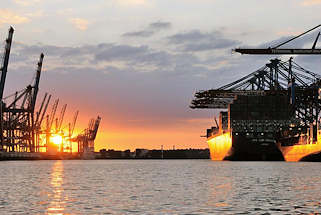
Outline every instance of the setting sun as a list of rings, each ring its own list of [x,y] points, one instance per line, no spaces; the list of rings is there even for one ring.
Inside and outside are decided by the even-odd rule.
[[[50,138],[51,142],[57,145],[63,144],[62,143],[63,139],[62,136],[58,135],[56,135]]]

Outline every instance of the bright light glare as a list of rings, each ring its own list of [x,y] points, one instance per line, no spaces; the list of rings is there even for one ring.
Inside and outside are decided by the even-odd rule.
[[[62,136],[58,135],[56,135],[50,138],[51,142],[52,142],[57,145],[58,145],[62,144],[63,138],[62,140]]]

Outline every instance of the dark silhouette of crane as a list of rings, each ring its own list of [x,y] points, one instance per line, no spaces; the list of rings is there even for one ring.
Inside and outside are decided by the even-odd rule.
[[[254,48],[248,49],[239,48],[234,50],[236,52],[243,54],[267,55],[317,55],[321,54],[321,49],[316,49],[316,47],[318,40],[320,36],[320,31],[318,34],[313,44],[311,49],[301,48],[279,48],[282,46],[291,42],[321,27],[321,25],[319,25],[303,33],[277,45],[273,47],[269,47],[264,49],[258,49]]]
[[[78,135],[74,138],[71,140],[78,143],[78,152],[82,153],[93,152],[94,152],[94,141],[96,138],[96,137],[101,120],[101,117],[99,116],[95,119],[97,120],[93,119],[90,120],[88,128],[85,129],[82,133]]]
[[[4,54],[2,67],[1,70],[0,90],[0,98],[2,102],[3,97],[4,89],[6,78],[8,67],[9,60],[11,48],[13,36],[14,30],[11,26],[9,29],[8,37],[6,40],[5,50]]]
[[[5,50],[4,52],[3,61],[1,69],[0,91],[0,99],[1,103],[0,108],[0,114],[1,120],[3,117],[4,108],[3,101],[3,96],[5,83],[8,67],[9,60],[11,48],[12,41],[14,30],[11,26],[8,33],[8,37],[6,40]],[[0,139],[1,141],[1,149],[3,149],[4,139],[4,127],[2,119],[1,121],[0,129],[1,135],[0,133],[1,137]]]
[[[286,95],[288,99],[290,112],[293,118],[296,122],[295,126],[299,128],[297,135],[305,135],[309,130],[313,141],[316,141],[318,136],[317,127],[320,121],[321,105],[321,76],[318,74],[305,69],[296,63],[292,57],[287,61],[282,61],[279,59],[271,59],[270,62],[257,70],[227,85],[214,89],[196,92],[195,97],[192,101],[190,107],[196,109],[208,108],[221,109],[226,109],[230,110],[231,104],[236,100],[238,96],[246,96],[250,98],[252,96],[270,96],[268,95],[279,96]],[[321,27],[321,24],[315,27],[274,47],[255,49],[236,49],[234,51],[242,54],[263,55],[317,55],[321,54],[321,49],[316,48],[320,35],[319,31],[311,49],[301,48],[279,48]]]
[[[38,93],[43,60],[45,55],[41,54],[37,65],[37,67],[34,85],[29,85],[24,89],[4,98],[3,94],[8,68],[9,58],[13,35],[14,31],[12,27],[9,30],[9,34],[6,42],[2,68],[1,69],[0,91],[1,103],[0,109],[1,125],[1,145],[0,149],[4,151],[26,151],[35,152],[37,143],[36,131],[35,110],[36,101]],[[7,100],[14,96],[13,102],[7,102]]]

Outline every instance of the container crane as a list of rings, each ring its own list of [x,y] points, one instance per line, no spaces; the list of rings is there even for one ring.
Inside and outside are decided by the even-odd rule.
[[[29,85],[24,89],[14,94],[2,99],[2,106],[1,123],[4,126],[1,126],[2,142],[7,148],[4,150],[17,151],[21,150],[33,152],[37,150],[36,133],[35,113],[34,113],[37,95],[38,93],[41,70],[44,56],[42,53],[40,56],[36,73],[36,80],[34,85]],[[13,102],[9,103],[3,103],[6,100],[14,95]]]
[[[73,141],[78,142],[78,152],[85,153],[94,151],[94,141],[96,137],[101,120],[101,117],[99,116],[95,119],[91,119],[87,128],[80,134],[76,137],[72,139]]]
[[[317,122],[319,121],[319,117],[321,108],[320,99],[321,84],[321,80],[320,75],[314,74],[315,81],[309,85],[301,81],[300,85],[303,84],[303,88],[298,88],[296,82],[300,82],[300,78],[297,76],[293,76],[293,62],[291,57],[289,61],[289,66],[288,68],[290,80],[288,80],[288,90],[290,93],[290,102],[296,114],[298,119],[303,119],[308,126],[309,123],[313,134],[313,139],[316,140],[317,138]],[[267,55],[321,55],[321,49],[315,49],[320,36],[320,32],[318,33],[316,38],[313,44],[311,49],[280,49],[280,47],[309,33],[321,27],[321,25],[318,25],[313,28],[276,46],[272,48],[264,49],[235,49],[235,51],[244,54]],[[270,69],[270,74],[273,75],[273,67],[277,68],[277,63],[270,62],[273,64],[266,64]],[[277,69],[274,69],[274,74],[278,73]],[[308,71],[308,74],[311,75],[311,72]],[[275,59],[276,62],[280,60]],[[300,66],[299,69],[303,69]]]
[[[308,132],[312,142],[316,141],[318,137],[317,126],[320,121],[319,117],[321,108],[320,96],[321,88],[321,75],[308,71],[293,61],[292,56],[289,61],[282,61],[279,59],[273,59],[264,66],[244,77],[220,88],[196,92],[195,97],[191,104],[191,108],[210,108],[229,109],[237,97],[235,96],[247,96],[248,99],[253,95],[260,95],[264,96],[268,95],[287,96],[289,100],[289,111],[294,114],[292,120],[298,121],[297,126],[301,128],[297,135],[304,135]],[[263,49],[235,49],[234,51],[242,54],[263,55],[321,55],[321,49],[316,48],[320,35],[319,31],[311,49],[295,48],[289,49],[279,48],[321,27],[321,24],[311,29],[276,46]]]

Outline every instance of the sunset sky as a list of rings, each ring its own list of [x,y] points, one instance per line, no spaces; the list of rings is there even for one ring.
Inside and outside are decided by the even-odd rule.
[[[213,125],[213,118],[218,112],[211,110],[190,110],[189,105],[195,90],[214,88],[227,83],[259,68],[269,60],[269,56],[241,56],[232,52],[233,47],[266,46],[298,34],[321,23],[321,0],[159,0],[2,0],[0,7],[0,39],[4,42],[10,24],[15,28],[14,40],[7,78],[5,95],[9,95],[27,86],[33,78],[40,53],[44,52],[45,56],[38,100],[39,104],[45,91],[52,94],[54,99],[60,98],[59,112],[63,104],[68,103],[65,124],[69,123],[76,109],[80,111],[76,133],[87,127],[89,119],[100,115],[102,119],[96,143],[96,151],[102,148],[113,149],[132,149],[138,148],[159,149],[163,144],[165,148],[207,148],[206,140],[199,135],[205,135],[205,129]],[[306,68],[321,74],[321,60],[316,57],[299,57],[295,60]],[[298,45],[312,47],[314,34]]]

